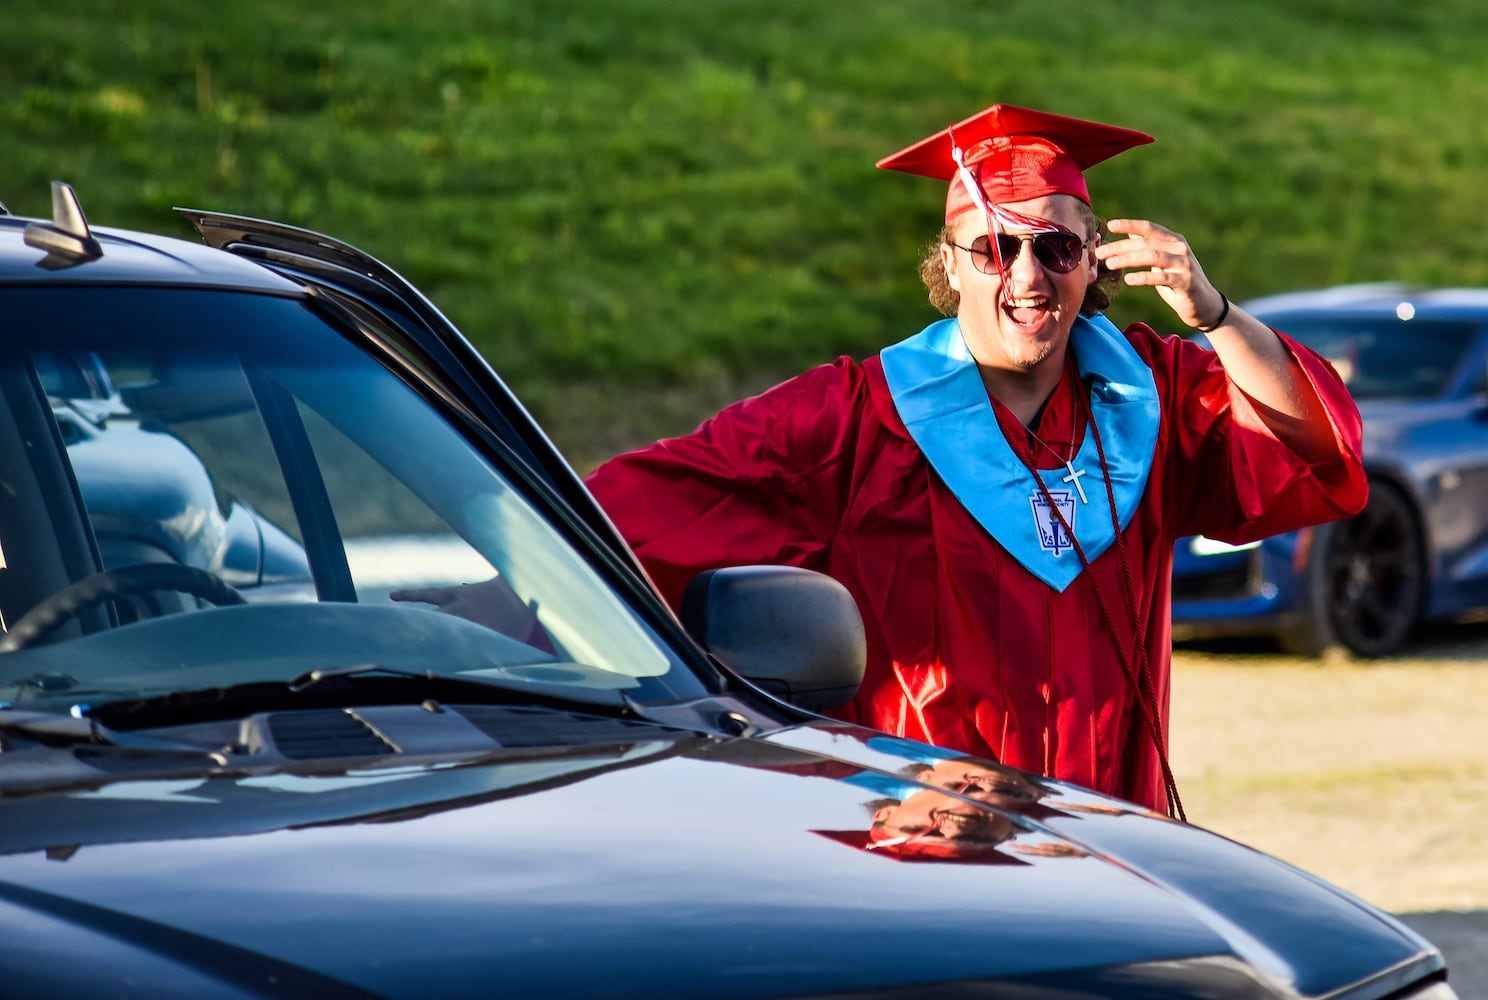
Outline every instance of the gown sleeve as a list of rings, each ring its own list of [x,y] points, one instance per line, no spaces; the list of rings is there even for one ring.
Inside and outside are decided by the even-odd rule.
[[[685,436],[663,440],[606,461],[588,477],[587,484],[666,598],[676,608],[688,583],[699,571],[722,566],[767,563],[814,567],[833,538],[847,500],[859,413],[869,403],[864,373],[851,359],[841,358],[728,407]]]
[[[1179,415],[1163,431],[1170,437],[1167,469],[1174,536],[1201,534],[1237,545],[1298,528],[1351,516],[1363,509],[1369,491],[1361,459],[1361,422],[1355,402],[1329,362],[1278,331],[1330,422],[1334,447],[1327,459],[1310,464],[1265,422],[1252,400],[1229,379],[1214,352],[1174,336],[1155,341],[1153,369],[1168,380],[1166,413]]]

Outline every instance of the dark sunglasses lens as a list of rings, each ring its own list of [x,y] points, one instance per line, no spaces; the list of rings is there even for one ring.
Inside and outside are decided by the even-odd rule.
[[[1006,234],[997,234],[997,241],[998,249],[1001,255],[1004,266],[1010,266],[1021,250],[1022,242],[1020,237]]]
[[[1072,233],[1043,233],[1035,237],[1033,243],[1033,252],[1042,264],[1052,270],[1062,273],[1068,273],[1078,266],[1083,245],[1078,236]]]
[[[1073,233],[1041,233],[1032,238],[1034,256],[1044,266],[1059,273],[1069,273],[1079,265],[1083,244],[1078,235]],[[996,274],[996,263],[992,256],[990,242],[987,236],[978,236],[969,248],[972,252],[975,266],[984,273]],[[1024,238],[1008,234],[997,234],[998,247],[1004,266],[1009,266],[1021,251]]]
[[[988,237],[984,236],[977,236],[966,249],[970,252],[973,264],[977,270],[985,274],[993,275],[997,273],[996,263],[993,258]]]

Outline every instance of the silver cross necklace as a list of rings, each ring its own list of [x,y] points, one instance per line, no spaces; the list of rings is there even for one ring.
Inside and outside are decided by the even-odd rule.
[[[1076,469],[1073,465],[1073,443],[1071,447],[1071,453],[1067,456],[1062,456],[1030,429],[1029,436],[1052,454],[1057,459],[1063,463],[1067,471],[1066,475],[1061,478],[1061,482],[1072,485],[1078,494],[1082,504],[1088,504],[1088,500],[1080,480],[1087,472],[1082,469]]]
[[[1064,464],[1067,474],[1061,478],[1061,482],[1072,485],[1078,494],[1082,504],[1089,504],[1080,479],[1088,473],[1082,469],[1076,469],[1073,465],[1073,459],[1075,451],[1075,443],[1071,441],[1068,455],[1062,455],[1030,428],[1026,428],[1029,437],[1040,445],[1058,460]]]

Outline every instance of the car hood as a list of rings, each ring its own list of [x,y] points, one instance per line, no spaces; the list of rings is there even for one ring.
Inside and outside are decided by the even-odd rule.
[[[1009,770],[1007,790],[985,800],[954,796],[961,808],[999,819],[1007,839],[920,860],[868,839],[873,805],[927,790],[901,776],[931,748],[825,722],[734,740],[643,726],[628,742],[439,760],[140,781],[0,798],[0,969],[11,995],[81,995],[132,983],[140,995],[472,996],[511,992],[566,996],[840,996],[933,983],[1002,983],[986,996],[1182,995],[1202,981],[1209,996],[1304,995],[1384,996],[1442,964],[1438,953],[1403,925],[1307,875],[1230,841],[1112,800]]]

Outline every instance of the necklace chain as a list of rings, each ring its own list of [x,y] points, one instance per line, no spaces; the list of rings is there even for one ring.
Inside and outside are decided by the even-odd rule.
[[[1039,435],[1031,424],[1025,428],[1028,437],[1041,446],[1062,464],[1070,469],[1077,450],[1076,443],[1081,416],[1078,395],[1074,387],[1081,384],[1073,361],[1073,354],[1068,354],[1066,364],[1067,374],[1072,377],[1074,383],[1071,387],[1070,412],[1071,410],[1070,439],[1067,455],[1062,455]],[[1043,411],[1042,407],[1034,420],[1035,424],[1041,421]]]
[[[1041,446],[1065,467],[1067,474],[1062,477],[1062,482],[1071,485],[1077,492],[1082,505],[1090,502],[1080,481],[1086,473],[1084,470],[1077,470],[1073,462],[1077,450],[1076,439],[1081,416],[1078,397],[1071,391],[1071,408],[1070,439],[1067,455],[1062,455],[1039,435],[1031,425],[1025,428],[1028,437]],[[1031,461],[1028,466],[1037,473],[1037,463]],[[1072,364],[1069,370],[1074,371]]]
[[[1028,435],[1032,440],[1040,445],[1062,464],[1069,465],[1073,460],[1076,450],[1073,439],[1069,444],[1069,455],[1060,455],[1058,451],[1045,441],[1030,427],[1026,429]]]

